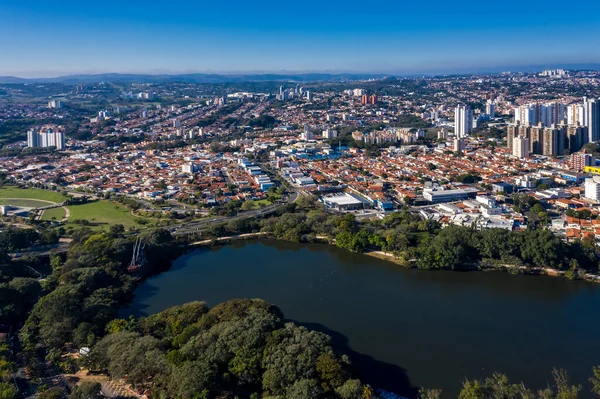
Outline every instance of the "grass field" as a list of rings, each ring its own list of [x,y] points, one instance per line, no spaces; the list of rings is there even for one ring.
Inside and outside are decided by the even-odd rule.
[[[131,215],[130,210],[124,206],[120,204],[108,201],[101,200],[96,202],[80,205],[69,206],[70,214],[68,221],[85,219],[92,223],[96,223],[109,225],[114,224],[121,224],[126,227],[135,226],[135,217]]]
[[[45,190],[30,188],[22,189],[12,186],[6,187],[0,188],[0,198],[8,198],[31,199],[35,199],[54,202],[62,202],[66,198],[59,193]]]
[[[48,206],[50,203],[43,201],[31,199],[6,199],[0,198],[0,205],[9,205],[21,207],[35,208]]]
[[[42,215],[41,220],[52,220],[61,221],[65,216],[65,210],[61,207],[57,208],[52,208],[44,211]]]

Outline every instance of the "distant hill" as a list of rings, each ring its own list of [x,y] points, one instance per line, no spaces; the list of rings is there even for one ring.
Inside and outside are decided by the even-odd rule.
[[[145,74],[129,74],[107,73],[105,74],[87,74],[62,76],[51,78],[22,78],[11,76],[0,76],[0,84],[31,83],[53,83],[80,84],[106,82],[124,83],[129,82],[154,83],[171,82],[208,83],[264,82],[271,81],[294,82],[330,82],[358,80],[376,78],[382,78],[388,75],[378,74],[339,74],[317,73],[291,74],[232,74],[228,75],[222,74],[202,74],[204,73],[170,75],[166,74],[159,75]]]

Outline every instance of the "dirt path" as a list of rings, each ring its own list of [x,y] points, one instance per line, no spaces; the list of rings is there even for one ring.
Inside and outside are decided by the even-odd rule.
[[[65,215],[63,219],[62,218],[61,222],[66,222],[67,220],[70,216],[70,211],[68,207],[64,206],[62,207],[65,211]]]
[[[101,384],[102,388],[102,394],[109,398],[121,398],[125,397],[132,398],[139,398],[139,395],[128,387],[119,381],[111,380],[105,375],[88,375],[86,371],[79,371],[78,373],[74,374],[65,375],[65,378],[74,377],[78,380],[78,383],[85,382],[97,382]]]

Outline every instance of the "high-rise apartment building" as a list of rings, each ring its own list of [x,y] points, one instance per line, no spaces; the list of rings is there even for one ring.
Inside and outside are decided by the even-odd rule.
[[[473,126],[473,114],[471,109],[467,106],[463,104],[459,104],[455,109],[455,136],[459,138],[465,137],[472,132]]]
[[[529,156],[530,152],[530,141],[528,137],[518,136],[520,137],[514,137],[513,141],[512,152],[513,156],[520,158],[525,158]]]
[[[583,107],[585,111],[585,121],[584,125],[588,127],[589,142],[595,142],[600,141],[600,101],[597,99],[592,99],[584,98]]]
[[[51,128],[43,128],[41,129],[32,129],[28,131],[27,136],[27,142],[29,148],[35,148],[42,147],[40,148],[56,147],[57,150],[64,150],[65,146],[65,139],[64,132],[60,131],[56,131]]]
[[[600,176],[596,175],[591,178],[587,178],[584,183],[585,191],[584,197],[596,201],[600,201]]]
[[[583,104],[572,104],[567,107],[567,124],[576,126],[578,125],[585,126],[585,109]]]
[[[550,127],[543,128],[542,137],[542,154],[548,156],[557,156],[564,155],[565,143],[565,130],[557,127],[555,124]]]
[[[574,153],[581,150],[581,149],[588,141],[589,134],[588,133],[588,128],[584,126],[572,126],[562,126],[563,129],[566,129],[566,148],[568,148],[571,153]]]
[[[62,108],[62,102],[59,100],[52,100],[48,102],[48,108],[54,109],[58,109]]]
[[[495,103],[491,100],[487,100],[486,104],[486,108],[485,112],[487,116],[491,119],[495,118]]]
[[[572,154],[569,160],[569,167],[574,170],[579,171],[583,171],[586,166],[596,166],[596,160],[594,156],[590,154]]]

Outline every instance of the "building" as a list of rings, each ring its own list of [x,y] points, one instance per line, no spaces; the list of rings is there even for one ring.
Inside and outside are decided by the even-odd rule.
[[[581,171],[585,170],[586,167],[591,166],[596,166],[596,160],[594,156],[590,154],[572,154],[569,161],[569,167],[574,170]]]
[[[538,116],[537,107],[532,105],[523,105],[514,109],[515,115],[515,124],[520,124],[526,126],[530,126],[537,125],[538,121],[537,116]]]
[[[456,152],[461,152],[465,150],[466,146],[465,139],[456,137],[453,143],[455,153]]]
[[[465,137],[472,132],[473,126],[473,114],[471,109],[467,106],[463,104],[459,104],[455,110],[455,136],[459,138]]]
[[[304,141],[310,141],[314,139],[314,135],[312,131],[306,128],[305,129],[301,134],[300,139]]]
[[[326,139],[332,139],[337,137],[337,132],[338,131],[327,128],[328,129],[323,130],[322,135],[323,138]]]
[[[334,193],[322,197],[321,200],[325,206],[326,209],[332,209],[343,212],[355,210],[368,209],[372,207],[372,204],[367,200],[355,194],[349,193]]]
[[[361,97],[365,94],[365,90],[363,89],[359,89],[357,88],[353,90],[353,95],[357,97]]]
[[[492,119],[495,118],[495,104],[493,101],[489,100],[487,100],[486,104],[486,108],[485,112],[488,117],[488,118]]]
[[[529,156],[530,150],[530,141],[528,137],[519,136],[513,138],[512,155],[518,158],[525,158]]]
[[[200,171],[200,165],[197,164],[193,162],[189,162],[187,163],[182,165],[182,171],[183,173],[192,174],[197,172]]]
[[[586,178],[584,184],[585,192],[584,197],[595,201],[600,201],[600,176],[596,175],[591,178]]]
[[[435,203],[450,202],[459,201],[471,198],[475,198],[478,190],[471,188],[466,188],[464,189],[444,190],[434,191],[431,189],[425,189],[423,193],[424,199],[430,202]]]
[[[65,139],[64,132],[57,130],[56,131],[52,128],[48,128],[36,129],[35,128],[28,131],[27,136],[27,143],[28,147],[33,148],[43,148],[54,147],[58,150],[65,150]]]
[[[367,94],[363,94],[361,100],[362,104],[369,105],[375,105],[377,102],[377,98],[375,94],[368,96]]]
[[[543,126],[550,126],[553,124],[559,124],[563,122],[568,108],[563,103],[554,102],[555,103],[537,104],[529,104],[520,106],[514,109],[515,115],[515,122],[525,126],[529,125],[533,126],[542,123]]]
[[[542,138],[542,154],[548,156],[559,156],[564,155],[565,143],[565,130],[552,125],[551,127],[547,127],[543,129]]]
[[[585,126],[585,110],[583,104],[572,104],[567,107],[567,123],[570,125],[576,126],[578,125]]]
[[[571,153],[577,152],[581,150],[584,144],[588,142],[589,135],[587,126],[572,126],[568,125],[570,126],[566,126],[566,140],[567,138],[566,146]]]
[[[590,99],[584,98],[583,106],[585,115],[585,121],[584,125],[588,127],[588,132],[589,142],[595,142],[600,141],[600,101],[597,99]]]
[[[59,100],[52,100],[48,102],[48,108],[54,109],[58,109],[62,108],[62,102]]]

